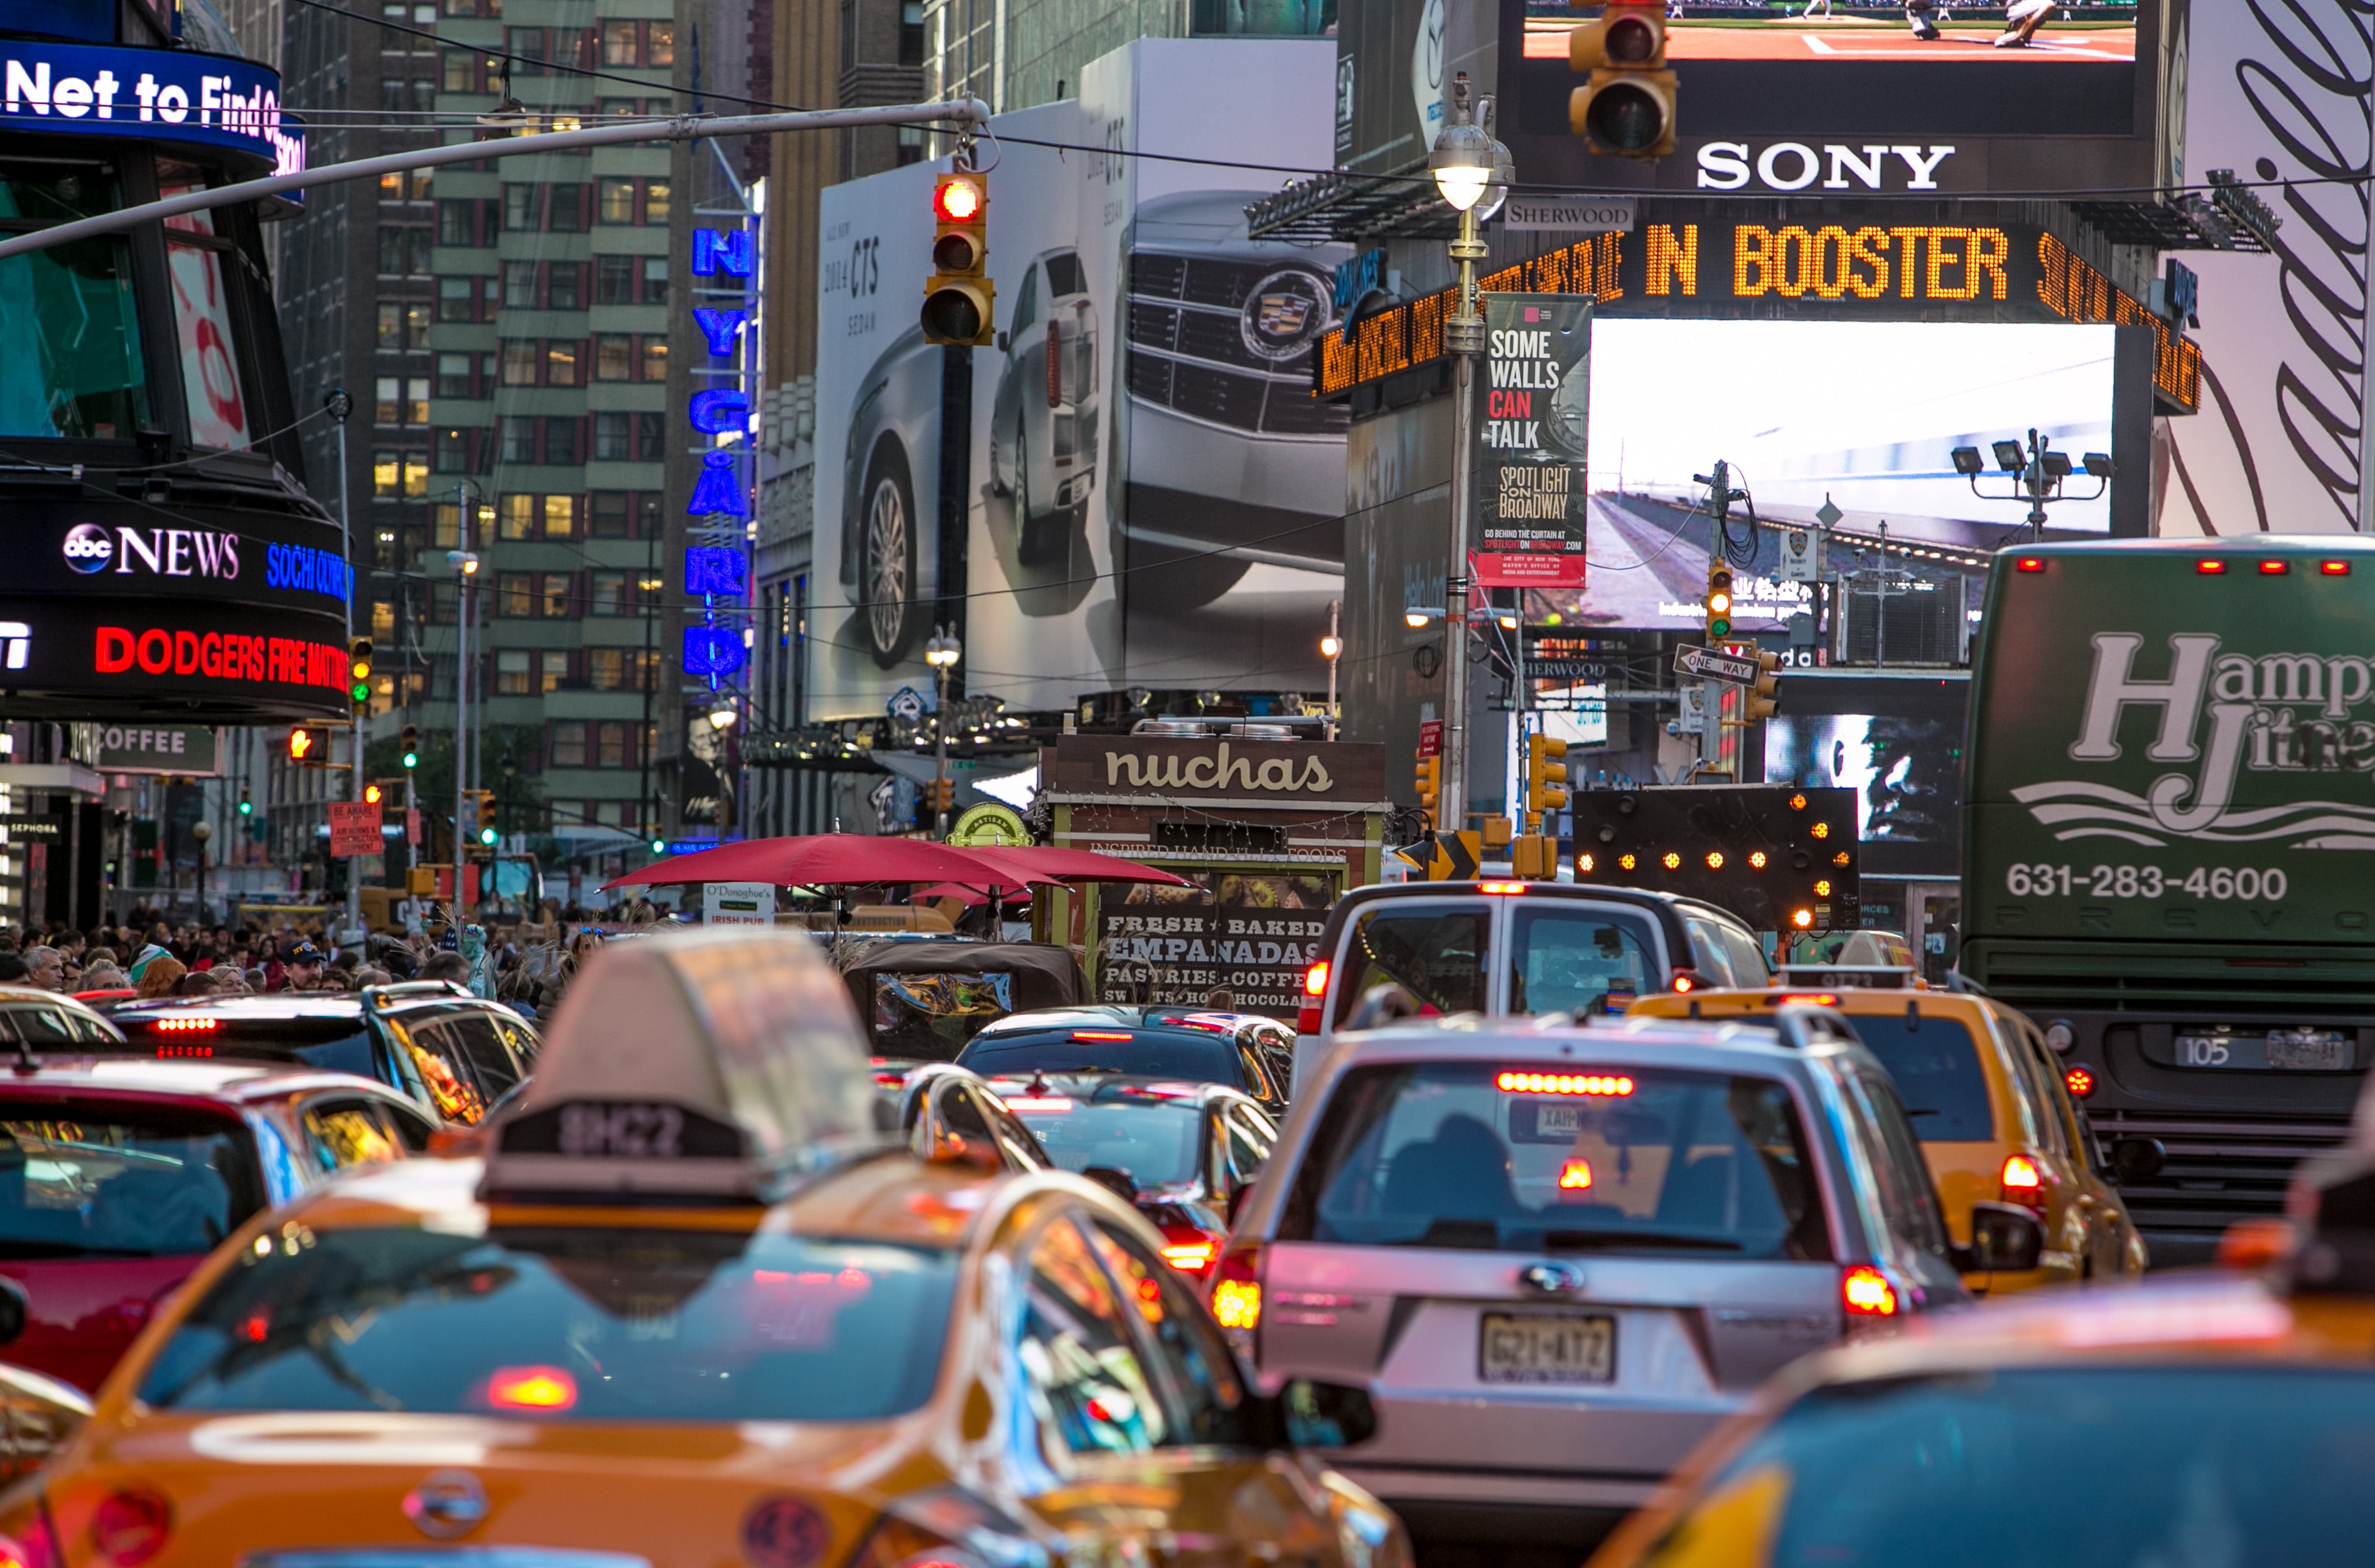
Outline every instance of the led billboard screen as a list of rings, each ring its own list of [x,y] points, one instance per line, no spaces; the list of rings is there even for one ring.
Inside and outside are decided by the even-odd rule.
[[[1792,671],[1781,682],[1781,711],[1765,725],[1764,766],[1767,783],[1852,791],[1865,871],[1869,874],[1952,878],[1957,875],[1962,763],[1968,691],[1968,677]]]

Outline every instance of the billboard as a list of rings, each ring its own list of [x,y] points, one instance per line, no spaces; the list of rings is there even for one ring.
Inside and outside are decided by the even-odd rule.
[[[2199,274],[2199,339],[2204,352],[2202,419],[2168,422],[2162,435],[2159,533],[2173,536],[2366,531],[2375,520],[2367,477],[2368,180],[2375,127],[2367,82],[2367,14],[2349,0],[2307,0],[2296,6],[2193,4],[2185,58],[2194,65],[2185,84],[2180,173],[2197,188],[2211,170],[2233,170],[2281,219],[2273,253],[2186,252],[2183,260]]]
[[[1315,690],[1327,679],[1317,644],[1341,582],[1345,407],[1312,396],[1312,344],[1333,322],[1331,274],[1345,247],[1247,241],[1243,206],[1278,180],[1222,166],[1326,164],[1332,146],[1334,47],[1326,40],[1142,40],[1091,64],[1077,99],[998,117],[987,208],[997,344],[971,351],[967,560],[948,564],[951,587],[965,595],[963,674],[968,692],[1039,709],[1067,706],[1081,692],[1131,686]],[[902,689],[930,690],[923,652],[944,566],[938,559],[943,350],[923,342],[916,317],[929,268],[931,163],[828,188],[821,195],[813,718],[879,714]]]
[[[1791,671],[1781,681],[1780,712],[1765,723],[1763,766],[1766,783],[1851,791],[1865,873],[1954,878],[1959,867],[1961,777],[1969,685],[1967,676]]]

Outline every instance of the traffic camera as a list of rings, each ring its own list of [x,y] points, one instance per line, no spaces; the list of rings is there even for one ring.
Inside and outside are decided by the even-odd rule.
[[[369,637],[357,637],[350,641],[350,679],[349,693],[352,703],[359,709],[367,706],[372,694],[372,643]]]
[[[1664,5],[1613,0],[1599,20],[1577,26],[1569,34],[1570,69],[1589,76],[1588,85],[1572,89],[1569,105],[1570,131],[1584,137],[1594,153],[1637,159],[1658,159],[1674,150],[1678,79],[1666,64]]]
[[[1710,555],[1705,599],[1705,631],[1708,643],[1712,645],[1731,636],[1732,631],[1732,601],[1733,574],[1719,557]]]
[[[931,199],[936,235],[931,254],[935,271],[927,284],[921,316],[922,334],[928,343],[977,347],[993,341],[994,281],[987,276],[987,184],[981,172],[959,170],[938,176]]]
[[[1420,807],[1431,820],[1437,819],[1441,784],[1442,757],[1436,755],[1420,755],[1416,760],[1415,784]]]
[[[1760,722],[1772,716],[1778,710],[1778,692],[1780,654],[1760,650],[1755,655],[1760,672],[1744,696],[1743,718],[1747,723]]]
[[[417,768],[419,762],[419,728],[415,724],[406,724],[401,730],[402,765],[408,770]]]

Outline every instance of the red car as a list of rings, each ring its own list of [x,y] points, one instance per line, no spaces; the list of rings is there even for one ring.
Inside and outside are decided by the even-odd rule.
[[[93,1392],[160,1303],[212,1248],[260,1208],[287,1201],[345,1168],[396,1158],[425,1147],[435,1124],[408,1098],[379,1083],[345,1074],[277,1066],[53,1056],[0,1070],[0,1274],[21,1287],[30,1303],[24,1334],[7,1349],[8,1360]]]

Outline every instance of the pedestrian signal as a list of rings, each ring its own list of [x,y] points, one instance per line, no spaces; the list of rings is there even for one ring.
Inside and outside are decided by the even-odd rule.
[[[1678,79],[1665,61],[1665,6],[1631,0],[1612,0],[1598,20],[1575,27],[1568,35],[1570,69],[1589,76],[1588,84],[1572,89],[1569,105],[1570,128],[1597,154],[1654,159],[1674,150]]]

